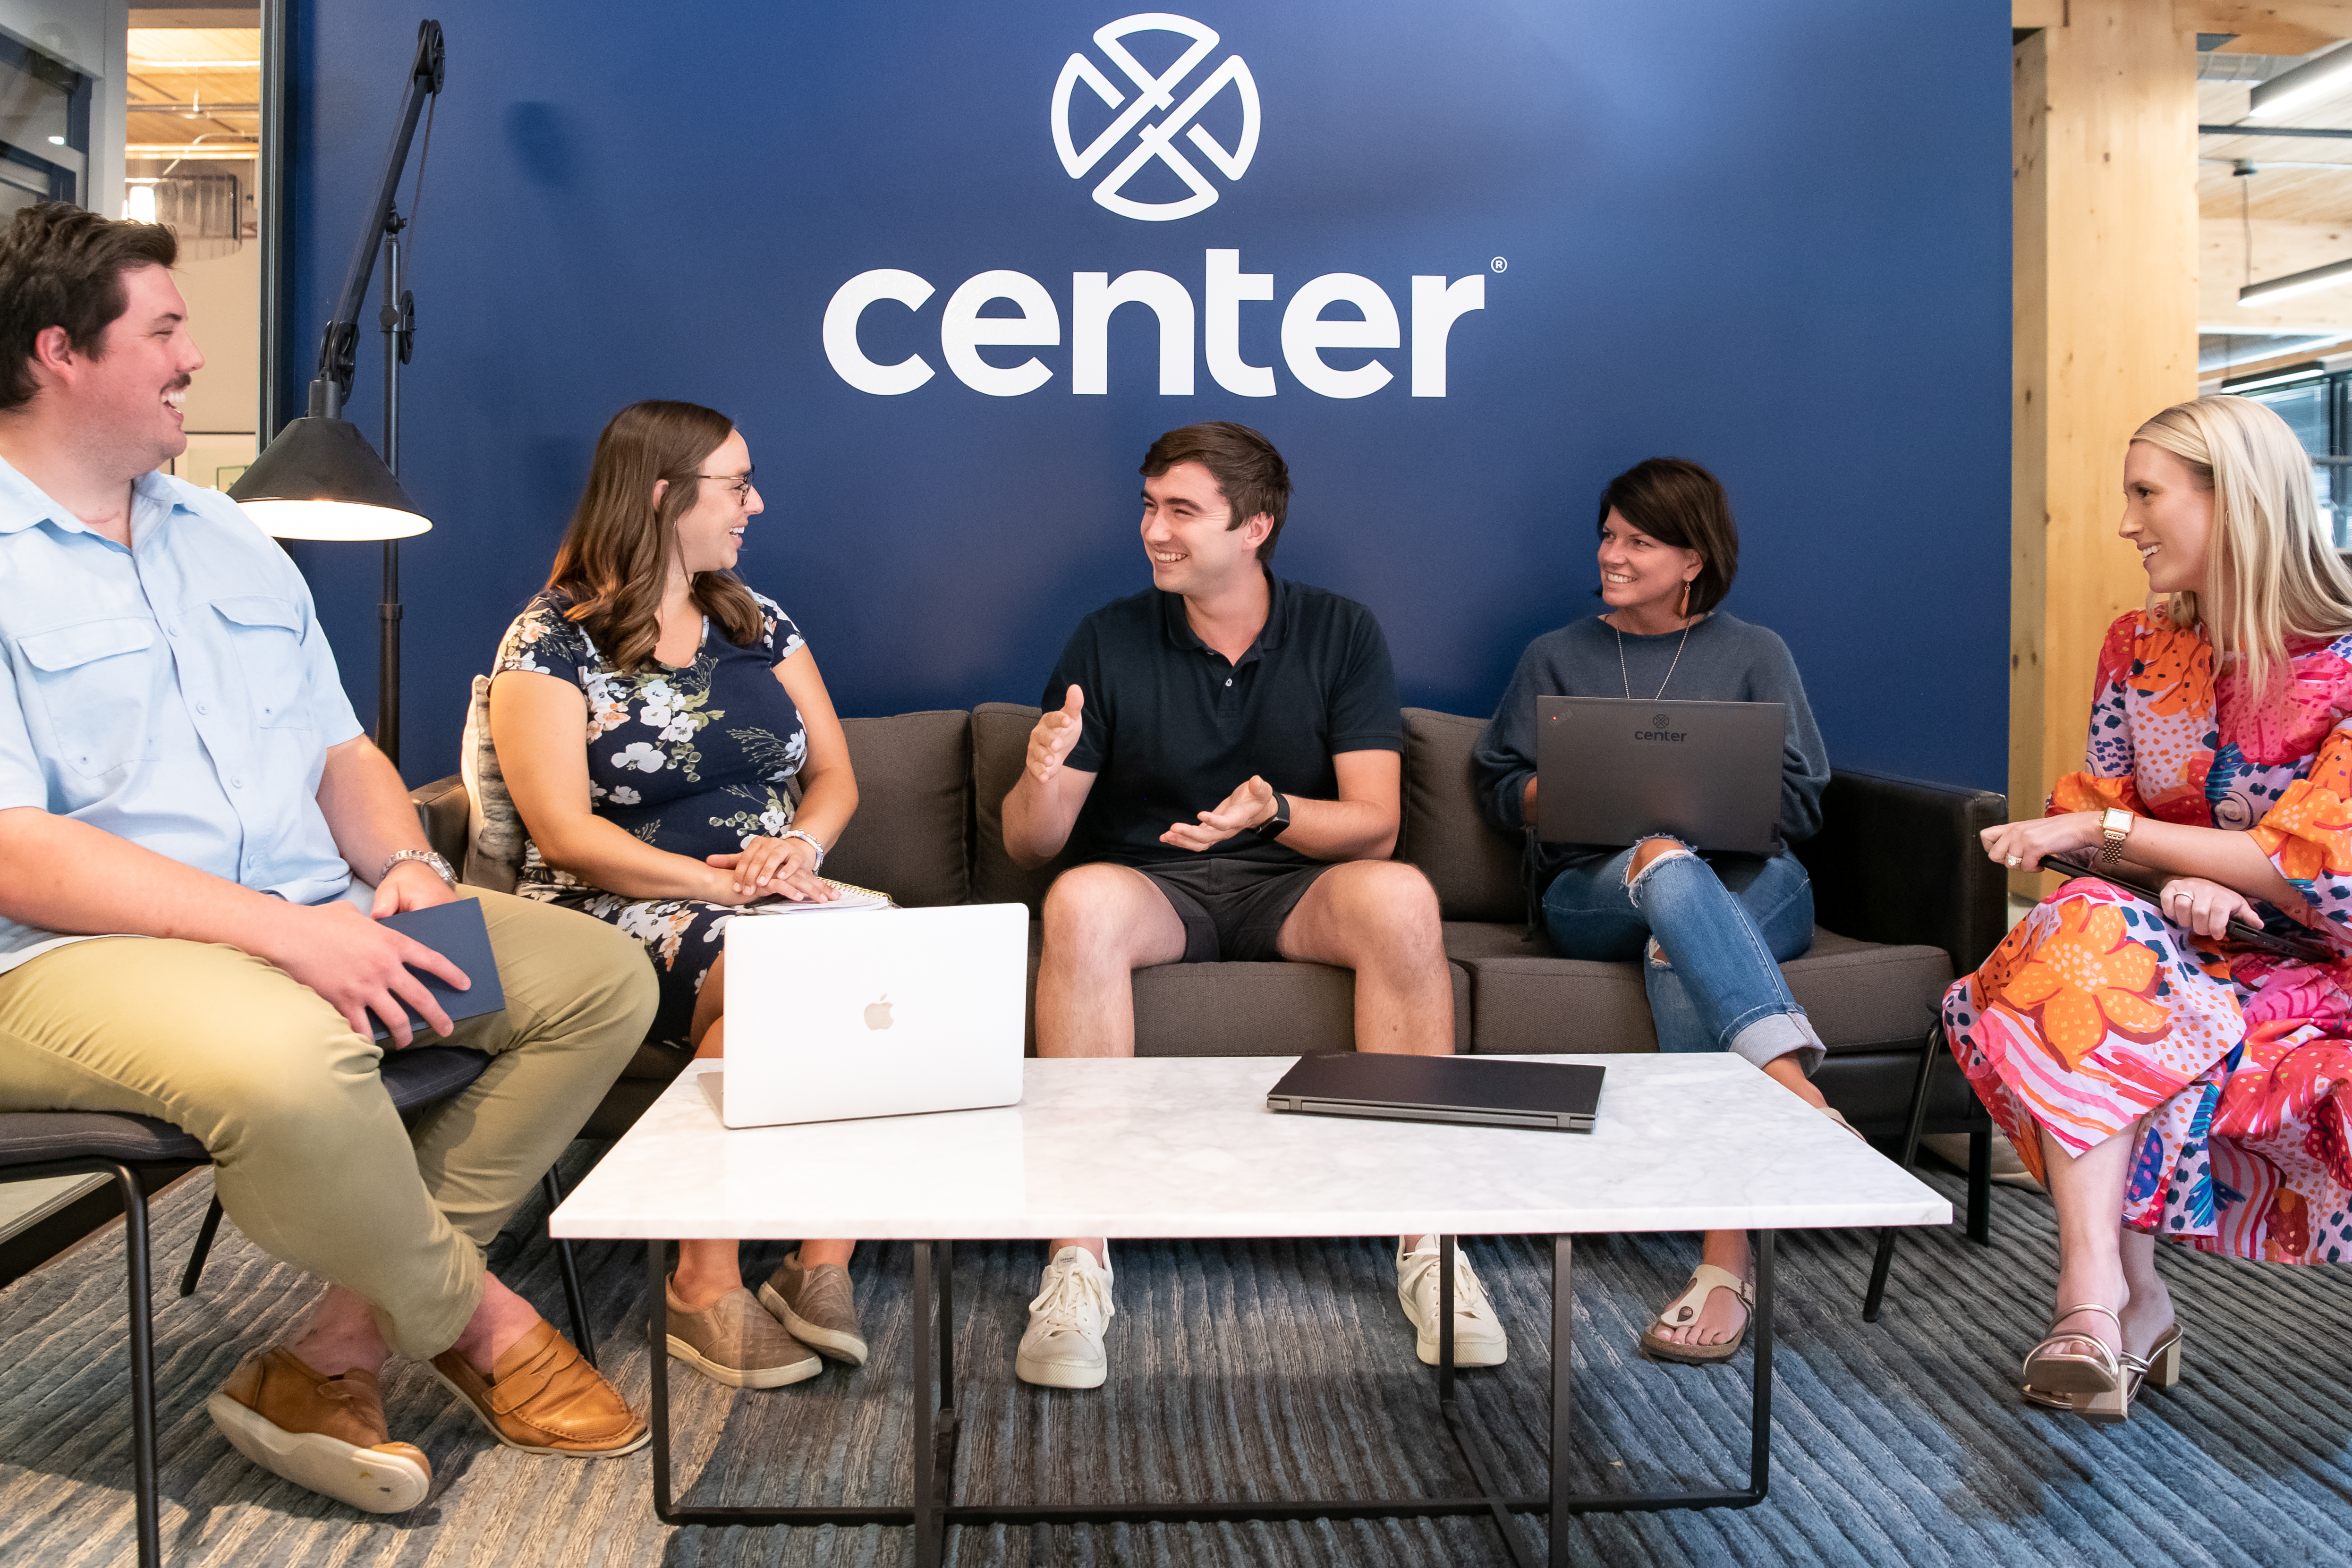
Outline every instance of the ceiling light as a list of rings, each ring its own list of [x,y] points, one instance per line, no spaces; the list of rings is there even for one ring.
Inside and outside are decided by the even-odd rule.
[[[62,136],[52,135],[47,139],[51,145],[65,146],[68,139]]]
[[[2250,94],[2248,118],[2276,118],[2328,93],[2352,85],[2352,47],[2340,47],[2255,87]]]
[[[2244,287],[2239,292],[2239,305],[2248,307],[2352,281],[2352,260],[2347,260]]]
[[[152,184],[133,184],[128,189],[123,215],[128,220],[151,224],[155,223],[156,214],[155,192]]]
[[[2237,394],[2319,377],[2326,373],[2326,367],[2320,360],[2313,360],[2291,365],[2222,380],[2220,390],[2226,393]]]

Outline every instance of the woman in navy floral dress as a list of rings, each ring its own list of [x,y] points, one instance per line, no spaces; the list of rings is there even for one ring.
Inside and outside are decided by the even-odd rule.
[[[748,521],[761,511],[746,443],[725,416],[690,403],[651,401],[622,410],[601,435],[586,489],[543,590],[507,631],[493,667],[489,720],[502,773],[530,836],[517,893],[610,921],[645,944],[662,982],[653,1042],[708,1058],[723,1055],[723,930],[740,906],[759,897],[828,900],[836,895],[815,873],[857,804],[845,736],[810,650],[780,605],[740,583],[732,573]],[[725,1384],[770,1388],[816,1374],[819,1352],[857,1364],[866,1355],[845,1271],[852,1242],[807,1240],[754,1295],[743,1285],[735,1241],[684,1241],[668,1298],[670,1353]]]

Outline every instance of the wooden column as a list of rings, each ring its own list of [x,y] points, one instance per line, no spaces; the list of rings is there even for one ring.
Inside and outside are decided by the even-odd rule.
[[[2013,817],[2036,812],[2054,778],[2082,767],[2093,680],[2104,629],[2117,615],[2146,601],[2145,578],[2135,555],[2117,537],[2123,455],[2133,429],[2162,408],[2195,396],[2197,277],[2195,37],[2160,0],[2042,0],[2047,24],[2013,46],[2014,309],[2012,570],[2010,794]],[[2016,891],[2032,896],[2038,879],[2022,877]]]

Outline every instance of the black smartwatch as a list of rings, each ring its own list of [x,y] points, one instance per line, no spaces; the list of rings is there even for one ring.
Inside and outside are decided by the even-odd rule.
[[[1275,815],[1265,821],[1256,825],[1251,830],[1259,836],[1269,841],[1277,839],[1291,824],[1291,808],[1286,797],[1277,791],[1274,793]]]

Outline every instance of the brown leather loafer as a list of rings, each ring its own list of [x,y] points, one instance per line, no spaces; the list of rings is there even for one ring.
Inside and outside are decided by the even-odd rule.
[[[430,1364],[438,1376],[466,1401],[490,1433],[504,1446],[535,1454],[586,1458],[610,1457],[635,1451],[649,1439],[649,1428],[606,1380],[549,1323],[542,1320],[499,1358],[488,1379],[484,1379],[455,1347],[435,1357]]]
[[[382,1513],[403,1512],[423,1501],[430,1487],[431,1469],[425,1454],[409,1443],[390,1441],[377,1375],[355,1367],[330,1378],[282,1348],[272,1348],[247,1359],[207,1401],[208,1415],[233,1447],[254,1463],[292,1482],[363,1511]]]

